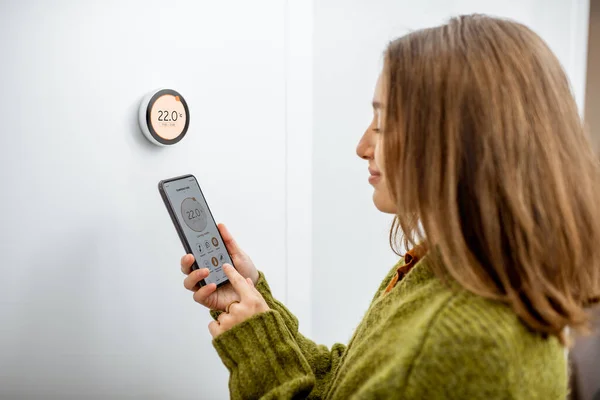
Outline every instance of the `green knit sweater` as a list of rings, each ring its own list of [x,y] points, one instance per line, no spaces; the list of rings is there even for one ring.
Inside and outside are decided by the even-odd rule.
[[[299,399],[303,398],[326,399],[536,399],[544,400],[565,399],[567,392],[567,370],[564,350],[555,337],[545,338],[528,330],[507,306],[474,295],[453,285],[444,284],[433,275],[424,256],[388,294],[383,293],[389,281],[396,272],[395,266],[386,277],[348,345],[335,344],[331,349],[313,342],[298,332],[298,321],[281,303],[274,299],[262,273],[256,285],[270,307],[270,311],[256,315],[214,339],[213,344],[230,373],[229,387],[232,399]]]

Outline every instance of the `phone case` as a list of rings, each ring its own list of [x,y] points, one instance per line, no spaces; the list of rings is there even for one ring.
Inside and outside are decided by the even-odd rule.
[[[170,182],[190,178],[194,178],[194,179],[198,185],[200,192],[204,198],[209,216],[214,222],[214,218],[206,199],[195,176],[188,174],[160,181],[158,185],[159,192],[175,228],[186,253],[187,254],[191,254],[192,250],[190,245],[186,238],[182,228],[176,216],[165,191],[164,190],[164,184]],[[191,267],[192,271],[199,269],[196,259]],[[217,288],[229,283],[229,279],[218,284]],[[200,287],[205,286],[206,284],[205,279],[199,282]],[[219,231],[217,230],[221,243],[225,244]],[[226,249],[226,250],[231,260],[231,256]],[[235,267],[232,259],[232,265]]]

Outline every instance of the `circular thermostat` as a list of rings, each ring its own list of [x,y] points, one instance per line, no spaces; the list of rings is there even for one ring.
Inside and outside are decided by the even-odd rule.
[[[188,130],[190,118],[188,106],[182,95],[176,91],[171,89],[161,89],[152,92],[145,96],[140,105],[139,112],[139,123],[142,131],[149,141],[160,146],[166,146],[175,144],[182,140]]]

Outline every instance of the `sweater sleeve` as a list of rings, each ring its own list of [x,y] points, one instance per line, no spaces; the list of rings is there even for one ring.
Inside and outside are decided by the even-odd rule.
[[[213,344],[224,364],[230,372],[229,386],[231,399],[284,399],[307,398],[315,384],[315,378],[308,363],[285,324],[280,314],[273,309],[267,312],[258,314],[216,337]]]
[[[298,328],[299,324],[297,318],[280,302],[274,298],[262,272],[260,272],[256,287],[267,303],[270,309],[274,311],[277,316],[276,320],[283,325],[278,327],[279,331],[284,326],[289,336],[285,336],[288,340],[278,344],[272,342],[270,347],[278,345],[280,349],[292,347],[297,351],[309,368],[313,381],[309,397],[314,399],[323,398],[329,383],[346,350],[346,345],[340,344],[334,344],[331,349],[324,345],[319,345],[304,336],[300,333]],[[253,358],[261,358],[267,356],[262,353],[262,348],[257,348],[250,352]],[[219,312],[211,311],[212,318],[218,318]],[[236,331],[241,325],[235,327],[230,331]],[[246,344],[252,348],[253,343]],[[286,366],[282,366],[285,371]],[[255,377],[259,380],[263,378]]]

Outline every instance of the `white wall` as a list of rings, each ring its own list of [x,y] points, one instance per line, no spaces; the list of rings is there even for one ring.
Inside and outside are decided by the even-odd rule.
[[[313,163],[313,337],[323,343],[346,342],[365,311],[378,284],[397,259],[388,247],[387,234],[391,218],[377,212],[371,202],[372,191],[367,182],[367,165],[355,155],[355,146],[371,118],[370,102],[374,85],[381,66],[381,55],[388,41],[411,30],[439,24],[454,15],[477,12],[513,18],[530,26],[544,38],[562,61],[571,79],[578,104],[583,108],[588,0],[467,0],[445,1],[441,0],[421,2],[392,0],[381,1],[355,0],[320,0],[315,2],[314,64]]]
[[[1,121],[0,172],[3,184],[0,210],[0,398],[20,399],[51,398],[103,398],[207,399],[228,398],[226,370],[214,352],[207,328],[210,318],[183,288],[178,262],[183,251],[156,189],[158,180],[190,172],[198,177],[217,220],[227,222],[238,240],[266,273],[276,295],[285,300],[287,280],[286,263],[293,258],[308,268],[310,252],[310,207],[305,211],[306,221],[286,217],[301,202],[310,203],[310,175],[298,174],[311,151],[288,149],[299,141],[288,140],[288,118],[310,124],[310,90],[302,89],[310,75],[310,60],[307,68],[289,68],[290,59],[300,58],[311,45],[310,35],[301,36],[312,11],[294,1],[153,1],[0,0],[0,99]],[[186,97],[192,114],[189,135],[173,149],[151,146],[139,131],[136,118],[139,101],[146,92],[162,86],[175,88]],[[293,298],[301,315],[311,308],[305,300]],[[307,189],[295,197],[289,186]],[[288,111],[285,105],[303,103],[308,104]],[[289,231],[295,233],[293,244],[287,244]]]

